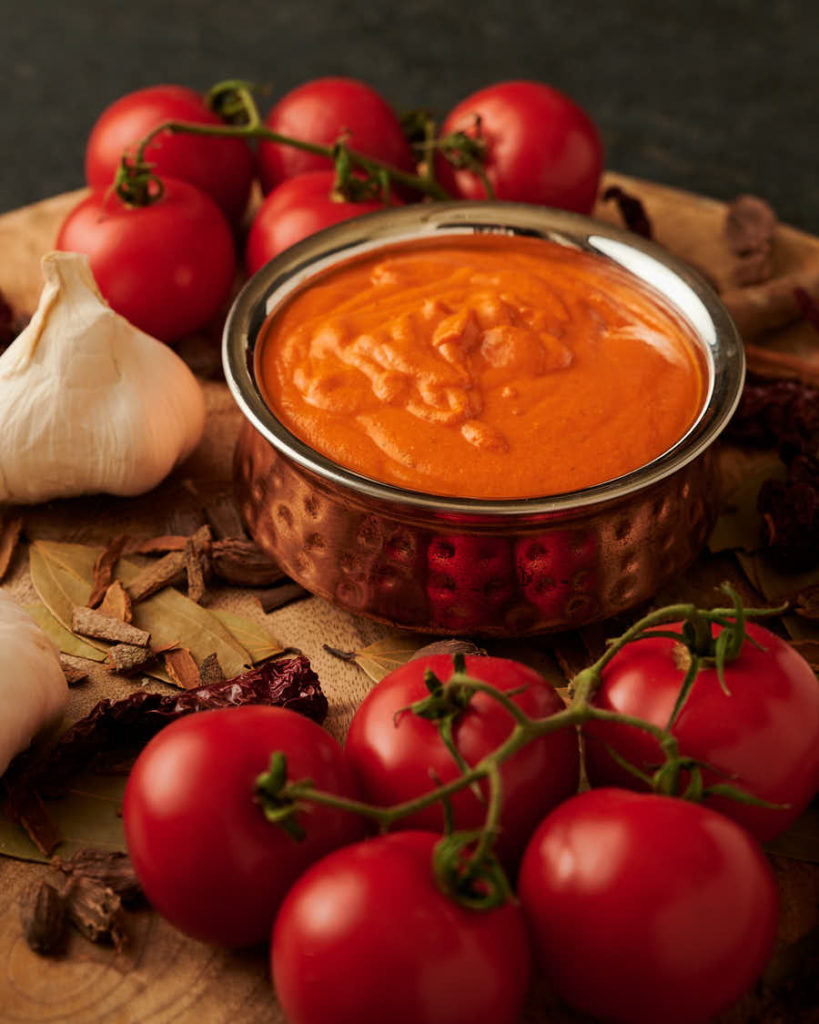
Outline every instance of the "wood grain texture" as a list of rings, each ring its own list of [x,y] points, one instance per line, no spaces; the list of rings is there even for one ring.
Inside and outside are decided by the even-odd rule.
[[[278,1024],[283,1021],[269,985],[266,950],[227,952],[187,939],[147,908],[128,915],[129,949],[119,954],[73,935],[63,956],[49,960],[30,952],[21,937],[17,903],[24,890],[53,872],[45,866],[0,857],[0,1024],[243,1024]],[[103,544],[115,533],[155,535],[162,532],[172,509],[199,506],[229,487],[232,447],[242,418],[223,383],[205,384],[209,420],[203,442],[191,458],[151,495],[128,500],[106,497],[60,501],[24,510],[27,535],[49,539]],[[342,739],[352,714],[372,684],[358,668],[328,656],[324,643],[343,649],[360,648],[391,632],[312,597],[265,616],[248,595],[227,589],[214,591],[213,606],[257,618],[285,645],[299,647],[310,657],[330,700],[329,731]],[[618,184],[643,198],[660,242],[723,285],[730,276],[731,257],[722,236],[723,204],[657,185],[610,175],[608,183]],[[83,193],[71,193],[0,217],[0,287],[19,311],[32,312],[40,292],[39,257],[52,246],[60,220]],[[793,943],[816,925],[817,867],[779,860],[776,866],[784,901],[782,942]],[[776,242],[777,271],[785,272],[819,261],[819,241],[791,228],[782,228]],[[86,713],[100,697],[126,694],[133,684],[115,680],[94,666],[90,682],[72,691],[69,715],[74,718]],[[25,552],[16,555],[7,585],[21,604],[34,601]],[[806,325],[797,325],[772,343],[798,349],[814,342]],[[750,996],[721,1020],[732,1024],[751,1019],[753,1000]],[[581,1024],[580,1018],[557,1006],[548,1010],[549,1021]],[[527,1024],[544,1024],[548,1015],[532,1001],[524,1019]],[[526,660],[537,660],[550,641],[526,641]],[[618,223],[616,209],[610,203],[597,210],[601,218]],[[700,566],[703,575],[723,578],[721,566]],[[512,654],[515,643],[495,644],[499,653]]]

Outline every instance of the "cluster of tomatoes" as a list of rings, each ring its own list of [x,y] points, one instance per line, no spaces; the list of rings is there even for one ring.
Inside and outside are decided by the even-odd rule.
[[[236,280],[236,239],[256,177],[265,194],[244,240],[246,272],[252,273],[286,247],[316,231],[350,217],[382,209],[385,204],[419,201],[425,192],[405,186],[376,194],[368,192],[354,202],[338,194],[336,172],[330,158],[290,145],[269,141],[251,127],[233,127],[218,135],[223,123],[202,95],[178,85],[148,87],[123,97],[106,109],[93,128],[86,148],[86,180],[93,190],[64,221],[56,247],[87,253],[99,288],[112,306],[138,327],[170,343],[207,325],[224,305]],[[444,193],[456,198],[484,198],[487,182],[497,198],[544,204],[589,213],[594,203],[604,158],[598,132],[587,114],[559,91],[538,82],[509,82],[487,87],[460,103],[444,120],[438,138],[442,145],[429,149],[425,175],[435,175]],[[278,100],[259,127],[313,146],[332,147],[339,143],[406,175],[415,175],[423,155],[412,147],[395,112],[377,92],[361,81],[326,77],[306,83]],[[217,135],[164,131],[154,137],[143,153],[157,179],[139,196],[113,187],[125,155],[133,158],[140,140],[165,122],[188,123]],[[479,155],[471,162],[446,160],[444,141],[460,133],[479,142]],[[250,143],[261,138],[254,152]]]
[[[777,928],[777,897],[774,877],[758,842],[783,830],[805,807],[819,787],[819,687],[811,668],[789,645],[763,628],[748,626],[748,637],[721,681],[715,668],[702,667],[672,728],[687,768],[707,789],[728,781],[754,802],[709,797],[704,804],[654,793],[622,766],[630,763],[643,777],[663,762],[657,742],[641,728],[604,717],[582,725],[592,788],[578,795],[579,753],[575,728],[541,732],[497,764],[496,784],[503,799],[495,850],[517,894],[490,909],[475,909],[454,897],[432,866],[446,824],[475,840],[493,802],[485,778],[403,818],[381,836],[340,800],[392,808],[448,784],[495,753],[525,721],[544,721],[565,711],[560,697],[536,671],[508,659],[467,656],[466,673],[503,696],[476,689],[454,717],[448,739],[436,715],[415,713],[430,694],[429,671],[444,684],[453,674],[449,655],[423,655],[390,674],[370,692],[353,718],[344,750],[317,725],[281,709],[258,707],[196,714],[165,728],[141,754],[128,783],[124,807],[125,830],[135,869],[152,904],[180,929],[202,940],[236,946],[270,939],[274,987],[290,1024],[512,1024],[519,1019],[533,972],[574,1009],[620,1024],[697,1024],[732,1003],[756,980],[771,954]],[[623,646],[606,667],[592,706],[665,727],[673,713],[684,673],[678,646],[665,631]],[[293,816],[278,822],[282,807],[259,796],[258,776],[282,774],[272,751],[284,753],[289,781],[308,779],[329,798],[299,800]]]

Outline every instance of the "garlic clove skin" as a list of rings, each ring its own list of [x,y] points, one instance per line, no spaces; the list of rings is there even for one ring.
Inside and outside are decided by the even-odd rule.
[[[0,358],[0,502],[35,503],[55,498],[103,492],[124,496],[138,495],[152,489],[197,446],[204,430],[205,404],[201,386],[183,361],[166,345],[139,330],[110,308],[99,292],[85,255],[54,251],[42,258],[42,269],[45,282],[39,305],[29,324]]]
[[[4,592],[0,590],[0,705],[3,709],[0,715],[0,777],[13,757],[27,748],[38,733],[61,717],[68,700],[68,687],[55,646],[33,619]]]

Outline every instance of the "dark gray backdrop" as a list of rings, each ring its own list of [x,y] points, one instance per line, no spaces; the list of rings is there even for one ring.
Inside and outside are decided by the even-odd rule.
[[[443,112],[472,91],[490,82],[515,77],[539,78],[563,89],[588,109],[602,130],[611,168],[726,199],[747,190],[767,196],[788,221],[819,234],[819,3],[812,0],[692,0],[686,4],[667,0],[562,0],[298,0],[87,0],[0,0],[0,65],[6,86],[0,152],[0,211],[81,185],[84,137],[102,107],[128,90],[164,81],[204,88],[225,77],[241,77],[272,84],[277,94],[308,78],[340,73],[367,79],[398,107],[430,106]]]

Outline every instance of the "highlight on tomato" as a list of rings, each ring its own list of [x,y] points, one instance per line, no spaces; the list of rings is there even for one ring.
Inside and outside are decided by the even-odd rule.
[[[348,812],[311,804],[299,810],[288,829],[267,819],[256,797],[256,779],[268,770],[273,752],[283,752],[293,778],[310,778],[320,789],[344,797],[355,797],[356,789],[338,743],[317,724],[295,712],[276,707],[258,705],[200,712],[174,721],[155,736],[140,754],[129,777],[122,810],[128,850],[136,873],[150,903],[182,932],[204,941],[235,947],[268,941],[277,909],[294,881],[309,865],[332,850],[360,839],[364,833],[362,819]],[[295,826],[302,835],[290,834]]]
[[[173,342],[208,325],[229,299],[236,272],[235,248],[231,229],[221,210],[208,195],[187,182],[168,178],[144,197],[143,203],[127,202],[112,188],[94,190],[67,215],[60,229],[55,248],[88,254],[91,269],[101,292],[112,308],[141,330],[163,341]]]
[[[575,1009],[600,1020],[628,1024],[703,1024],[735,1001],[758,979],[772,952],[777,926],[778,900],[773,874],[760,848],[743,828],[714,810],[675,798],[610,789],[593,789],[565,801],[544,820],[528,845],[520,870],[518,895],[535,944],[537,966],[551,989]]]
[[[431,860],[439,835],[421,830],[386,835],[340,849],[314,864],[294,885],[281,907],[274,927],[271,958],[274,987],[289,1024],[505,1024],[517,1024],[529,982],[531,958],[528,936],[519,906],[509,901],[486,911],[462,906],[438,887]]]
[[[345,745],[346,756],[366,800],[385,807],[410,800],[460,776],[463,765],[471,767],[499,747],[512,731],[515,724],[511,714],[491,695],[477,691],[461,704],[457,695],[452,709],[451,734],[457,758],[442,739],[438,721],[406,710],[430,694],[424,678],[429,671],[443,684],[453,677],[453,657],[445,653],[415,658],[386,676],[366,697],[353,717]],[[501,862],[514,874],[528,838],[548,811],[578,790],[579,756],[576,732],[572,727],[535,738],[502,764],[500,774],[503,799],[500,834],[495,848]],[[563,701],[550,684],[535,670],[509,659],[469,655],[464,661],[467,675],[496,687],[531,718],[543,718],[564,709]],[[485,779],[478,787],[465,788],[449,798],[454,828],[461,830],[479,829],[486,820],[488,789]],[[395,827],[444,831],[444,807],[440,801],[397,822]]]
[[[439,134],[439,144],[456,133],[462,133],[475,144],[474,160],[455,167],[439,154],[436,169],[440,182],[454,197],[474,200],[488,198],[484,176],[491,185],[496,198],[540,204],[588,214],[594,206],[604,163],[603,145],[597,128],[589,115],[569,97],[551,86],[535,81],[508,81],[483,88],[460,102],[445,118]]]
[[[706,795],[706,805],[740,822],[760,841],[767,841],[782,832],[798,818],[819,790],[819,682],[807,661],[786,641],[756,623],[744,623],[745,637],[737,657],[725,661],[724,688],[714,664],[700,664],[692,687],[669,731],[678,741],[681,756],[693,759],[699,764],[704,787],[732,785],[757,802],[747,803],[726,795]],[[591,702],[597,707],[633,716],[665,728],[671,720],[690,659],[688,649],[673,637],[656,635],[628,643],[603,669],[601,685]],[[646,731],[613,721],[588,721],[583,727],[587,773],[592,784],[646,789],[646,785],[623,765],[649,776],[663,761],[658,743]],[[663,631],[681,632],[681,622],[664,625]],[[718,638],[723,628],[714,624],[711,635]]]
[[[307,142],[330,146],[342,140],[352,149],[409,173],[414,173],[414,160],[397,115],[378,92],[362,81],[344,77],[325,77],[306,82],[279,99],[265,117],[264,123],[272,131]],[[283,144],[263,141],[259,144],[257,158],[259,176],[265,193],[283,181],[308,171],[327,170],[330,166],[330,159]]]

